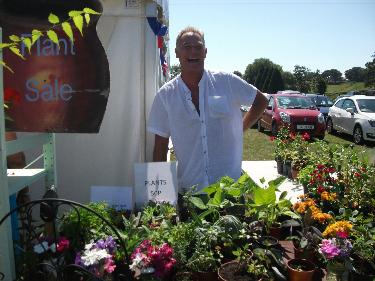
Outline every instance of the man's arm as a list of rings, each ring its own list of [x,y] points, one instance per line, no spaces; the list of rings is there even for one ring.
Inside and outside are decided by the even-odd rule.
[[[169,138],[165,138],[158,135],[155,135],[154,149],[153,152],[153,161],[156,162],[163,162],[167,161],[167,154],[168,150]]]
[[[251,106],[249,111],[244,115],[243,120],[243,129],[244,131],[255,124],[255,123],[261,116],[267,106],[268,102],[267,98],[265,97],[263,93],[258,90],[255,98],[254,101]]]

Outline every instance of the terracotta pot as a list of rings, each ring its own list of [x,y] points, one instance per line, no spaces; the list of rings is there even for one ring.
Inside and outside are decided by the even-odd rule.
[[[82,37],[77,27],[71,22],[74,38],[73,44],[59,25],[54,29],[59,39],[59,48],[46,36],[40,37],[33,46],[30,54],[25,46],[21,46],[21,52],[26,59],[22,60],[8,49],[4,49],[3,58],[16,74],[4,70],[4,91],[17,96],[17,102],[12,102],[7,114],[14,120],[6,123],[7,131],[44,132],[71,132],[94,133],[98,132],[105,112],[109,91],[109,67],[105,52],[96,33],[96,26],[99,16],[91,15],[90,25],[84,24]],[[48,21],[48,16],[51,11],[58,16],[61,22],[69,18],[68,12],[72,10],[83,10],[86,6],[102,13],[102,7],[99,0],[2,0],[0,4],[0,25],[3,30],[3,39],[13,35],[28,37],[33,29],[45,31],[51,29],[51,25]]]
[[[287,262],[288,273],[289,277],[288,281],[311,281],[313,278],[314,273],[315,269],[315,265],[311,262],[307,260],[303,259],[292,259]],[[295,266],[302,266],[301,270],[297,270]]]
[[[220,281],[224,281],[243,280],[249,280],[253,281],[255,279],[253,279],[248,275],[241,275],[241,274],[238,270],[239,265],[238,261],[231,261],[221,265],[221,266],[218,270],[218,280]]]
[[[313,249],[305,249],[299,248],[294,246],[294,255],[296,259],[305,259],[310,261],[315,264],[317,264],[318,261],[316,257],[315,252]]]
[[[267,248],[269,248],[277,246],[279,244],[279,240],[276,238],[272,236],[262,236],[261,238],[260,236],[259,242],[261,245]]]

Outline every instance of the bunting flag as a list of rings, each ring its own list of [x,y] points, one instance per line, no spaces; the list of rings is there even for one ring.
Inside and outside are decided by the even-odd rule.
[[[165,44],[163,36],[165,36],[166,35],[168,31],[168,27],[160,22],[158,21],[156,17],[147,17],[147,18],[149,25],[153,32],[157,37],[157,45],[160,50],[160,62],[162,70],[163,76],[167,77],[168,65],[165,56],[166,45]]]
[[[159,22],[156,17],[147,17],[148,22],[155,35],[160,36],[165,36],[168,30],[168,27]]]

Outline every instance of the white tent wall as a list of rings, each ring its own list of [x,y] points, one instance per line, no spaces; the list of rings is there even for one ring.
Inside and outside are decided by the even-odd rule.
[[[148,24],[146,16],[156,16],[156,3],[152,1],[133,1],[115,0],[111,1],[103,1],[104,12],[98,23],[98,34],[106,51],[109,62],[110,72],[110,93],[104,118],[98,134],[56,134],[56,151],[58,190],[59,197],[74,200],[80,202],[90,202],[90,188],[95,185],[112,186],[134,186],[133,163],[150,161],[152,157],[153,136],[146,133],[146,123],[154,95],[159,87],[161,75],[159,53],[156,37]],[[40,194],[32,194],[32,198],[40,198]],[[127,2],[131,3],[131,7],[124,6]]]

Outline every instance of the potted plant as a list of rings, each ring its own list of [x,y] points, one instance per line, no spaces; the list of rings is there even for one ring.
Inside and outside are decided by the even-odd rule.
[[[247,203],[248,207],[248,213],[254,215],[257,220],[263,221],[265,228],[265,232],[270,235],[277,237],[277,233],[270,234],[272,227],[278,224],[280,230],[279,235],[281,231],[281,227],[279,219],[284,216],[298,219],[300,216],[292,211],[291,208],[292,204],[286,197],[288,192],[282,192],[278,199],[276,196],[276,191],[277,187],[281,182],[279,178],[277,180],[269,182],[269,187],[265,188],[259,187],[255,188],[250,196],[250,201]]]
[[[258,248],[254,249],[254,253],[249,250],[249,246],[248,244],[243,247],[238,249],[233,253],[237,256],[236,260],[226,263],[221,266],[218,271],[218,276],[220,281],[230,281],[234,280],[239,281],[259,281],[274,280],[274,275],[272,272],[271,268],[273,264],[273,260],[265,253],[264,249]]]
[[[310,261],[303,259],[292,259],[287,262],[289,281],[311,281],[313,277],[315,269],[315,265]]]
[[[306,131],[303,135],[299,134],[295,135],[295,136],[291,144],[291,169],[292,179],[297,179],[298,172],[307,165],[309,161],[308,152],[308,141],[310,138],[310,136]]]
[[[351,257],[353,268],[351,272],[351,279],[353,280],[371,281],[375,279],[375,230],[374,221],[366,223],[361,223],[354,228],[352,233],[353,241],[353,253]]]

